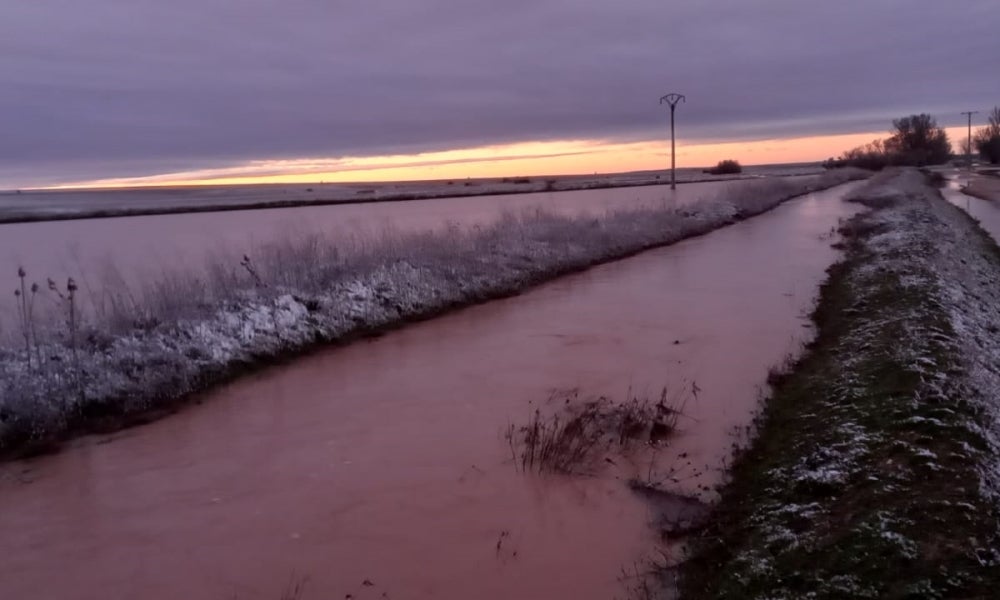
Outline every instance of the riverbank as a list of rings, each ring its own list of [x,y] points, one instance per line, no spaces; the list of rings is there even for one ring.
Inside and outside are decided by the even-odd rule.
[[[684,478],[671,492],[688,495],[716,486],[729,454],[730,432],[751,422],[768,369],[813,336],[802,315],[813,307],[827,268],[839,259],[831,231],[861,208],[842,200],[859,182],[790,200],[761,215],[688,240],[553,280],[515,296],[472,306],[371,339],[324,348],[199,394],[200,403],[147,426],[76,440],[54,455],[0,464],[0,552],[11,557],[0,565],[0,597],[84,599],[90,590],[115,589],[119,596],[158,600],[278,599],[291,578],[309,579],[302,600],[415,596],[429,600],[626,599],[638,580],[620,581],[621,574],[660,556],[661,538],[649,524],[685,516],[699,504],[666,494],[635,494],[626,483]],[[512,463],[508,426],[532,422],[535,409],[566,415],[565,397],[576,396],[577,405],[603,397],[616,404],[648,398],[657,403],[666,387],[669,405],[685,404],[675,432],[662,447],[612,453],[585,477],[523,471]]]
[[[774,391],[759,420],[757,438],[739,457],[710,523],[693,544],[691,559],[682,567],[681,588],[687,598],[991,597],[1000,583],[1000,430],[998,405],[1000,342],[996,335],[1000,312],[993,299],[1000,297],[1000,249],[962,210],[945,202],[917,171],[907,170],[879,174],[855,198],[872,209],[844,225],[846,258],[832,269],[814,314],[819,335],[803,358],[786,374],[775,378]]]
[[[739,188],[733,194],[687,209],[647,208],[609,214],[604,219],[559,217],[545,214],[505,219],[489,227],[403,236],[347,253],[321,240],[308,239],[297,245],[275,245],[264,257],[246,257],[242,264],[217,266],[215,281],[205,281],[190,273],[170,276],[143,305],[116,298],[106,317],[91,323],[73,323],[71,294],[56,288],[51,299],[59,307],[46,330],[27,317],[22,322],[23,348],[0,348],[0,449],[7,457],[48,450],[74,434],[113,429],[161,416],[191,399],[192,394],[248,371],[329,343],[342,343],[471,304],[512,294],[560,275],[698,235],[771,209],[789,198],[866,176],[860,171],[837,171],[817,177],[767,181]],[[32,282],[27,274],[22,297],[28,297]]]

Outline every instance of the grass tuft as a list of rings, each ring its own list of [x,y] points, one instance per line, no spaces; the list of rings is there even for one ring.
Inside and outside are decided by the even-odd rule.
[[[509,425],[504,435],[511,449],[512,458],[522,471],[547,472],[566,474],[588,474],[613,454],[625,454],[637,444],[657,446],[665,443],[676,430],[678,418],[682,415],[684,403],[670,403],[665,388],[656,402],[629,394],[625,402],[615,403],[604,397],[582,402],[576,393],[568,394],[559,393],[550,397],[547,405],[559,407],[554,412],[546,413],[540,408],[536,409],[528,423],[520,427]]]

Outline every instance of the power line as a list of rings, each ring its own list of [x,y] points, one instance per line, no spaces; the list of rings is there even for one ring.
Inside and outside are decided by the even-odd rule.
[[[967,149],[967,167],[971,172],[972,166],[972,155],[971,148],[972,144],[971,127],[971,119],[973,114],[978,114],[978,111],[964,111],[960,114],[966,115],[968,118],[968,126]]]
[[[676,191],[676,180],[675,171],[676,167],[675,154],[675,108],[678,103],[686,101],[685,96],[677,93],[670,93],[660,98],[660,105],[666,103],[670,105],[671,123],[671,189]]]

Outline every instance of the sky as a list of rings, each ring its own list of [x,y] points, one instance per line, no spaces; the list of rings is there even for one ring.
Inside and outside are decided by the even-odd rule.
[[[964,124],[963,110],[985,111],[1000,101],[996,61],[1000,8],[995,0],[840,0],[836,2],[796,0],[250,0],[4,0],[0,10],[0,189],[59,185],[271,181],[339,181],[611,172],[660,168],[669,164],[669,111],[657,101],[666,92],[684,93],[688,100],[677,108],[679,166],[702,166],[730,157],[747,164],[819,160],[885,134],[893,117],[928,111],[947,127]]]

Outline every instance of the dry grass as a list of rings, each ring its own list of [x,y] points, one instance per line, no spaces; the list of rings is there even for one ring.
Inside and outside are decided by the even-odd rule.
[[[453,224],[439,231],[403,232],[388,228],[375,235],[360,234],[333,239],[316,232],[289,231],[282,237],[242,249],[217,249],[209,253],[201,265],[180,264],[163,266],[160,270],[135,277],[124,274],[114,262],[106,261],[95,274],[81,270],[73,276],[81,285],[76,301],[80,326],[116,335],[181,319],[204,317],[225,303],[240,301],[248,296],[277,295],[287,290],[308,293],[321,292],[342,281],[355,279],[383,266],[402,261],[463,271],[489,265],[485,259],[492,253],[515,250],[529,244],[572,245],[583,243],[603,254],[659,243],[696,209],[651,205],[612,211],[602,217],[557,215],[537,209],[503,214],[495,223],[466,229]],[[705,203],[733,207],[738,217],[756,214],[774,206],[781,199],[822,188],[859,176],[856,172],[837,172],[822,176],[746,181]],[[41,307],[32,319],[40,344],[59,337],[61,314]],[[38,304],[56,304],[47,273],[26,273],[20,268],[18,288],[36,286]],[[14,334],[24,339],[13,324],[24,320],[21,306],[0,310],[0,346],[12,347]]]

